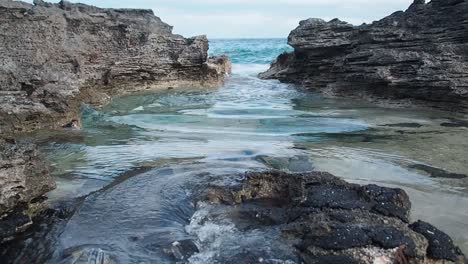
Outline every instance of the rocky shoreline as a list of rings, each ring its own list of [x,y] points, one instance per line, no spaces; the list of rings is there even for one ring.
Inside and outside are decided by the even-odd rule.
[[[348,183],[328,173],[316,172],[300,174],[292,174],[276,171],[246,173],[243,180],[233,186],[212,186],[202,190],[196,199],[198,207],[209,207],[207,215],[197,221],[210,223],[220,219],[229,218],[240,232],[247,234],[253,230],[271,229],[278,230],[279,236],[274,238],[284,245],[288,245],[293,253],[281,253],[282,248],[273,248],[273,255],[263,261],[270,264],[272,259],[285,261],[295,257],[294,263],[432,263],[465,263],[463,254],[453,243],[450,237],[430,224],[420,221],[410,223],[410,215],[411,203],[406,193],[402,190],[370,185],[362,186]],[[264,257],[247,245],[239,245],[244,253],[234,256],[221,254],[215,259],[221,263],[240,263],[248,259],[253,263]],[[275,245],[275,241],[270,241],[266,238],[266,244]]]
[[[87,196],[78,198],[62,208],[47,209],[46,194],[55,188],[49,166],[33,143],[18,141],[15,137],[17,133],[46,128],[68,129],[78,125],[81,104],[100,106],[108,103],[113,96],[150,91],[190,88],[208,88],[220,86],[231,69],[231,64],[226,56],[208,58],[208,39],[204,36],[186,38],[172,33],[172,27],[164,23],[149,10],[117,9],[105,9],[62,1],[56,4],[35,0],[34,5],[10,0],[0,0],[0,256],[7,263],[43,263],[55,258],[64,263],[117,263],[110,250],[99,248],[99,244],[60,248],[47,244],[56,242],[50,233],[61,232],[59,225],[65,225]],[[206,217],[192,217],[190,224],[208,223],[217,219],[231,219],[241,233],[264,229],[281,235],[274,240],[265,237],[263,241],[273,254],[249,252],[250,243],[236,242],[243,253],[230,256],[228,251],[219,253],[217,261],[224,263],[260,262],[275,263],[282,258],[298,263],[464,263],[464,256],[451,238],[431,225],[420,221],[410,225],[409,215],[411,206],[408,196],[403,190],[380,187],[375,185],[361,186],[348,183],[328,173],[316,172],[297,174],[273,171],[248,173],[240,176],[240,180],[227,186],[225,179],[240,175],[213,175],[201,173],[194,177],[199,185],[184,191],[193,200],[188,211],[198,213],[202,208],[207,213]],[[264,78],[278,78],[283,81],[301,80],[314,66],[301,73],[293,67],[304,67],[297,59],[301,56],[325,51],[321,48],[308,54],[309,47],[303,46],[292,55],[282,55]],[[176,241],[163,250],[173,261],[183,263],[201,250],[192,240]],[[143,175],[137,172],[90,195],[95,197],[119,187],[130,178]],[[465,98],[464,87],[459,95],[445,98],[451,104],[463,106],[458,97]],[[132,243],[144,243],[145,234],[126,237]],[[301,24],[307,26],[328,23],[312,20]],[[159,244],[150,244],[146,249],[151,252],[159,250]],[[429,168],[436,175],[444,175],[444,171],[439,171]],[[342,22],[331,21],[346,27]],[[172,202],[170,210],[177,207]],[[130,198],[131,206],[136,204]],[[341,34],[347,30],[334,32]],[[187,221],[184,214],[180,217]]]
[[[16,142],[15,135],[20,132],[25,132],[43,128],[60,128],[79,118],[81,105],[85,103],[97,106],[107,104],[113,96],[146,91],[183,88],[207,88],[220,86],[232,68],[227,56],[208,58],[208,41],[206,36],[187,38],[172,33],[172,27],[162,21],[149,10],[117,9],[105,9],[62,1],[56,4],[35,0],[33,5],[19,1],[0,0],[0,211],[1,241],[8,240],[31,225],[31,220],[42,206],[37,204],[47,192],[56,187],[49,173],[49,168],[34,144],[26,142]],[[14,215],[17,220],[11,220]]]
[[[72,4],[63,0],[56,5],[37,0],[34,5],[16,1],[2,0],[0,4],[0,45],[2,49],[0,56],[1,65],[0,70],[0,120],[2,124],[0,134],[4,134],[13,131],[28,131],[44,127],[58,128],[74,119],[79,119],[79,108],[82,103],[101,105],[108,103],[112,96],[126,93],[175,88],[204,87],[218,87],[230,70],[230,63],[226,57],[208,58],[208,41],[206,36],[187,38],[172,33],[172,27],[163,22],[149,10],[115,9],[103,9],[81,4]]]
[[[357,26],[335,19],[328,22],[321,19],[310,19],[301,21],[299,26],[289,34],[288,43],[294,48],[294,52],[280,55],[268,71],[260,74],[260,78],[271,79],[300,84],[307,89],[320,91],[324,94],[333,97],[345,96],[373,100],[389,100],[394,103],[419,104],[449,110],[466,112],[468,108],[468,46],[466,37],[468,33],[468,0],[433,0],[426,4],[424,0],[416,0],[406,11],[399,11],[375,23]]]

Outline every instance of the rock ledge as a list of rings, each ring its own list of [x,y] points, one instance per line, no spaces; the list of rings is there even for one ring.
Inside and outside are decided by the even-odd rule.
[[[0,134],[15,131],[26,131],[47,127],[59,127],[78,117],[80,104],[85,103],[100,105],[110,102],[111,96],[126,93],[173,88],[188,88],[193,87],[208,88],[220,85],[230,70],[229,60],[225,57],[208,59],[208,41],[206,36],[187,38],[172,33],[172,27],[163,22],[149,10],[117,9],[104,9],[82,4],[74,4],[64,1],[54,4],[38,0],[34,1],[34,5],[8,0],[0,0]]]
[[[320,19],[310,19],[301,21],[299,26],[289,34],[289,44],[294,48],[294,52],[281,55],[267,72],[260,74],[260,78],[271,78],[303,85],[307,89],[318,90],[329,96],[347,96],[372,99],[389,99],[402,102],[407,101],[455,111],[468,111],[468,0],[433,0],[427,4],[422,0],[416,0],[405,12],[399,11],[381,20],[368,25],[355,26],[337,19],[327,22]]]

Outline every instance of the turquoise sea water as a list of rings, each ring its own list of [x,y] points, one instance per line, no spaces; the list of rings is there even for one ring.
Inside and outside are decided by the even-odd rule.
[[[468,145],[468,131],[463,128],[448,128],[440,125],[453,119],[466,117],[424,109],[407,109],[391,108],[354,100],[326,98],[312,91],[303,91],[298,87],[273,80],[259,80],[257,74],[267,69],[276,56],[291,49],[284,39],[243,39],[239,40],[211,40],[210,55],[228,54],[233,62],[233,72],[223,87],[213,90],[168,91],[115,98],[112,103],[100,109],[83,107],[83,131],[50,134],[49,130],[36,138],[44,138],[42,148],[54,165],[58,188],[49,194],[50,200],[56,204],[97,191],[87,197],[79,209],[58,234],[51,235],[54,257],[51,263],[58,261],[66,250],[109,256],[123,263],[173,263],[164,250],[174,242],[186,239],[195,241],[200,252],[190,258],[190,263],[212,263],[222,254],[236,254],[234,244],[243,237],[229,222],[199,222],[203,210],[196,212],[188,199],[194,188],[214,180],[228,183],[237,180],[235,174],[251,170],[279,169],[294,172],[316,170],[327,171],[353,182],[364,184],[373,183],[407,189],[413,202],[413,218],[429,221],[449,233],[464,250],[468,251],[468,181],[432,178],[423,171],[411,169],[411,165],[420,164],[442,168],[452,172],[468,174],[468,167],[464,159]],[[268,252],[268,245],[262,244],[262,237],[272,237],[273,233],[249,234],[249,242],[259,251]],[[273,252],[264,259],[279,257]]]
[[[223,54],[228,55],[231,60],[234,64],[269,64],[275,60],[278,55],[284,52],[289,52],[293,50],[287,43],[286,39],[215,39],[210,41],[210,48],[209,53],[212,55],[216,55]]]

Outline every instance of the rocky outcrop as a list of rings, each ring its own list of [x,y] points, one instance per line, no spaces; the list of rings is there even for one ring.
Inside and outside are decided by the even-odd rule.
[[[237,185],[228,187],[222,186],[213,186],[201,192],[199,201],[230,207],[227,213],[220,213],[227,211],[214,207],[211,214],[207,214],[205,219],[198,219],[200,223],[212,221],[218,218],[230,217],[237,229],[247,233],[253,230],[278,230],[279,237],[265,237],[263,242],[267,245],[289,245],[298,258],[291,262],[291,254],[285,260],[273,253],[268,256],[256,253],[255,249],[241,243],[235,246],[241,247],[241,255],[224,257],[223,253],[219,253],[219,263],[237,263],[247,259],[253,262],[276,263],[282,262],[289,263],[394,263],[464,263],[464,257],[459,248],[454,245],[450,237],[431,225],[421,221],[409,225],[409,217],[411,204],[407,195],[403,190],[380,187],[375,185],[362,186],[348,183],[328,173],[315,172],[304,174],[289,174],[274,171],[259,173],[247,173],[244,180]],[[270,252],[280,252],[285,250],[272,248]]]
[[[204,36],[186,38],[172,33],[172,27],[163,22],[149,10],[117,9],[105,9],[62,1],[56,4],[35,0],[33,5],[19,1],[0,0],[0,231],[0,242],[10,238],[30,225],[35,209],[40,209],[43,195],[54,188],[55,184],[48,174],[47,165],[40,157],[34,144],[17,144],[14,139],[8,139],[9,143],[4,143],[2,138],[19,131],[29,131],[40,128],[60,128],[67,124],[78,124],[80,105],[84,103],[99,105],[107,103],[113,95],[159,89],[200,87],[207,88],[220,85],[230,71],[231,64],[226,56],[208,58],[208,39]]]
[[[259,76],[263,78],[272,78],[287,82],[302,84],[307,89],[319,90],[330,96],[352,96],[362,98],[376,98],[406,100],[446,109],[467,111],[468,102],[468,0],[433,0],[426,4],[424,0],[417,0],[404,12],[400,11],[374,23],[355,26],[336,19],[327,22],[320,19],[310,19],[300,22],[299,27],[292,31],[289,37],[289,42],[295,52],[281,55],[268,71]]]
[[[0,243],[13,238],[16,233],[24,231],[28,226],[32,224],[31,220],[43,207],[43,201],[42,196],[55,188],[55,183],[49,174],[48,165],[38,152],[36,146],[28,143],[4,142],[0,140]]]
[[[80,103],[101,104],[107,103],[112,95],[139,91],[184,87],[212,87],[220,84],[230,69],[230,63],[226,57],[208,59],[208,42],[205,36],[186,38],[172,33],[172,27],[163,22],[149,10],[117,9],[103,9],[81,4],[72,4],[65,1],[55,4],[35,0],[34,5],[8,0],[0,0],[0,134],[10,131],[29,130],[45,127],[59,127],[78,117]]]

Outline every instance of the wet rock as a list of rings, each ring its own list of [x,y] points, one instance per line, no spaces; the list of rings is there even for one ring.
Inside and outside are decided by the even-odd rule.
[[[80,128],[80,124],[79,120],[75,119],[74,118],[71,122],[64,125],[61,127],[68,129],[78,129]]]
[[[280,170],[285,170],[291,172],[302,172],[313,171],[314,167],[309,157],[305,156],[287,157],[277,157],[261,156],[257,156],[255,159],[263,163],[273,169]]]
[[[459,179],[463,179],[468,177],[467,175],[456,173],[452,173],[439,168],[437,168],[430,166],[422,164],[414,164],[409,166],[409,168],[414,169],[415,169],[428,173],[431,177],[436,178],[442,178]]]
[[[308,89],[318,90],[329,96],[347,96],[371,99],[388,99],[396,101],[419,103],[450,110],[464,111],[468,110],[468,45],[466,39],[468,28],[465,26],[468,20],[468,1],[464,0],[447,1],[437,0],[428,2],[417,0],[405,11],[400,11],[373,23],[357,26],[335,19],[327,22],[321,19],[310,19],[301,21],[299,26],[290,33],[288,43],[294,48],[294,52],[280,55],[267,72],[260,74],[261,78],[271,78],[299,84]]]
[[[463,263],[464,257],[447,235],[430,227],[423,226],[419,223],[408,225],[411,205],[407,194],[402,190],[370,185],[362,186],[348,183],[328,173],[314,172],[298,174],[292,174],[276,171],[247,173],[242,181],[233,186],[211,186],[196,195],[198,201],[208,202],[214,206],[204,221],[213,221],[213,219],[227,219],[235,225],[237,231],[247,234],[264,231],[264,243],[277,243],[290,246],[290,251],[300,259],[293,263],[459,263]],[[254,261],[260,254],[253,249],[245,248]],[[428,230],[436,237],[423,235]],[[244,245],[239,244],[240,252]],[[432,250],[437,253],[428,253]]]
[[[104,250],[100,248],[72,248],[67,250],[64,254],[64,259],[59,263],[64,264],[116,264],[117,262],[113,260],[112,256]]]
[[[408,222],[409,220],[409,212],[411,208],[411,204],[408,195],[403,190],[399,189],[395,189],[382,187],[375,185],[368,185],[362,187],[361,191],[361,195],[367,200],[373,201],[371,211],[387,216],[398,217],[403,221]]]
[[[450,122],[445,122],[440,125],[444,127],[461,128],[468,128],[468,121],[462,120],[457,120],[455,119]]]
[[[182,241],[177,241],[173,242],[170,246],[163,250],[176,261],[184,261],[188,260],[190,256],[194,254],[199,252],[197,247],[192,240],[184,240]]]
[[[373,243],[385,249],[393,249],[398,248],[402,246],[405,248],[404,252],[405,256],[412,257],[416,257],[416,246],[413,240],[402,232],[402,231],[392,227],[378,227],[368,232],[370,239],[372,239]]]
[[[23,207],[16,208],[10,213],[6,215],[2,218],[0,218],[0,244],[10,240],[14,239],[17,234],[23,232],[32,225],[32,221],[30,216],[26,214],[27,208]]]
[[[208,58],[208,39],[204,36],[186,38],[172,33],[172,27],[155,16],[151,10],[118,9],[104,9],[82,4],[75,4],[65,1],[55,4],[35,0],[34,5],[10,0],[0,0],[0,45],[2,49],[0,55],[0,134],[20,130],[32,130],[45,127],[59,128],[74,119],[78,119],[80,104],[85,103],[101,105],[110,101],[112,95],[149,90],[165,90],[169,87],[212,87],[220,85],[230,71],[231,65],[227,57]]]
[[[53,209],[47,208],[40,212],[34,217],[24,214],[24,208],[15,211],[16,213],[10,214],[9,217],[12,221],[11,227],[17,228],[19,223],[26,223],[26,229],[18,235],[18,230],[9,229],[15,231],[10,233],[12,240],[0,244],[0,258],[4,264],[17,263],[47,263],[54,251],[56,245],[56,241],[52,238],[63,231],[62,227],[64,226],[75,211],[80,201],[76,200],[62,205]],[[0,230],[7,230],[2,222]],[[0,236],[6,237],[3,232]],[[14,215],[19,213],[19,217]]]
[[[340,225],[331,228],[330,231],[325,234],[321,234],[317,235],[312,233],[314,235],[306,235],[305,239],[301,245],[303,247],[316,246],[326,250],[341,250],[345,249],[365,246],[370,244],[370,238],[365,231],[361,228],[353,226],[344,226]]]
[[[330,255],[326,256],[319,256],[313,259],[306,260],[306,263],[315,264],[341,264],[345,263],[352,264],[358,264],[358,262],[356,260],[349,256],[339,256]]]
[[[434,259],[443,259],[450,260],[455,262],[460,259],[461,252],[459,248],[455,246],[451,238],[447,235],[430,224],[422,221],[419,221],[409,226],[416,232],[421,234],[428,240],[429,244],[427,251],[428,256]]]
[[[423,127],[423,125],[416,123],[398,123],[394,124],[386,124],[381,126],[389,127],[393,127],[410,128],[418,128]]]

